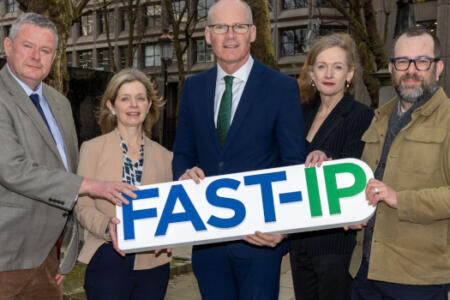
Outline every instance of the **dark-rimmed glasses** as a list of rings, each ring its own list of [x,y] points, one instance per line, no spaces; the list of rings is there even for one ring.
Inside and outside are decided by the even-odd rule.
[[[397,71],[405,71],[409,69],[411,62],[413,62],[416,69],[420,71],[428,71],[430,68],[433,62],[436,62],[440,60],[440,58],[434,58],[426,56],[422,56],[415,59],[410,59],[406,57],[399,57],[393,58],[390,60],[391,62],[394,66]]]
[[[254,24],[236,24],[232,25],[222,24],[213,24],[207,26],[216,34],[226,34],[228,31],[230,27],[231,27],[234,33],[239,34],[244,34],[248,32],[250,27]]]

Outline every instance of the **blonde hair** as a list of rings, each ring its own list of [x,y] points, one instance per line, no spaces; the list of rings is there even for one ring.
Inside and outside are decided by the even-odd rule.
[[[316,88],[312,86],[312,80],[310,76],[310,72],[319,54],[325,50],[334,47],[338,47],[344,50],[346,54],[347,65],[350,70],[355,70],[358,59],[357,56],[356,44],[350,35],[345,33],[333,33],[335,34],[328,35],[321,38],[314,44],[308,53],[300,74],[298,81],[300,91],[301,103],[309,103],[317,99],[318,99],[319,93]],[[352,79],[349,83],[348,92],[353,93],[356,85],[356,75]]]
[[[165,104],[162,99],[158,97],[153,84],[143,72],[137,69],[130,68],[128,69],[124,69],[114,75],[109,82],[100,103],[98,123],[103,134],[109,133],[117,127],[117,119],[107,107],[107,103],[109,100],[113,106],[114,104],[119,90],[123,84],[137,81],[143,84],[146,90],[147,98],[152,104],[143,124],[143,130],[148,137],[151,137],[151,132],[152,126],[156,123],[159,118],[160,110]]]

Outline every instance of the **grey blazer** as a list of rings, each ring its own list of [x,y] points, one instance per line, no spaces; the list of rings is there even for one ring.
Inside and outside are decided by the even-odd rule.
[[[37,268],[46,258],[62,233],[64,234],[59,272],[64,275],[71,270],[75,261],[78,245],[77,226],[71,213],[82,180],[80,176],[66,171],[53,139],[43,120],[24,90],[11,75],[5,66],[0,72],[0,271]],[[63,137],[70,172],[76,172],[78,160],[78,146],[75,128],[69,101],[53,88],[43,83],[43,93],[49,104]]]

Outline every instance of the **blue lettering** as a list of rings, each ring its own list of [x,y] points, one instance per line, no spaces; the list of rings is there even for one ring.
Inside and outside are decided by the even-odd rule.
[[[181,184],[171,186],[164,209],[161,216],[160,221],[156,230],[155,236],[165,235],[167,231],[169,224],[172,223],[190,221],[194,227],[196,231],[206,230],[206,228],[192,203],[189,197]],[[178,198],[185,211],[181,213],[174,213],[173,211]]]
[[[217,195],[217,191],[222,188],[229,188],[235,190],[239,187],[240,183],[238,180],[224,178],[216,180],[209,184],[206,191],[206,196],[209,203],[215,206],[232,209],[234,212],[234,216],[230,218],[226,219],[219,218],[213,215],[209,219],[207,223],[213,226],[220,228],[230,228],[238,225],[244,220],[245,216],[245,206],[239,201],[235,199],[229,198],[221,197]]]
[[[141,200],[142,199],[155,198],[159,196],[159,192],[158,188],[151,188],[153,189],[140,190],[133,192],[137,195],[136,199],[123,195],[130,203],[122,206],[124,235],[124,240],[135,239],[134,221],[138,219],[154,218],[157,217],[157,213],[156,208],[145,209],[139,210],[133,210],[133,201]]]
[[[259,184],[261,187],[261,193],[262,197],[263,207],[265,222],[275,222],[276,220],[274,204],[273,192],[272,187],[272,182],[281,181],[286,181],[286,174],[284,170],[280,172],[276,172],[263,174],[252,175],[244,177],[244,181],[245,185],[250,185]]]

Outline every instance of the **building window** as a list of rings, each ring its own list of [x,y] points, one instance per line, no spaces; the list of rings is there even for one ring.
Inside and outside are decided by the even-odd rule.
[[[128,18],[127,14],[127,10],[125,9],[121,9],[120,12],[120,31],[124,31],[127,30],[127,25],[128,21],[127,18]]]
[[[17,0],[5,0],[5,10],[7,13],[16,12],[18,9],[18,5],[16,1]]]
[[[161,26],[161,13],[162,15],[161,5],[157,3],[153,3],[146,6],[144,10],[144,24],[145,28],[149,28]]]
[[[203,39],[197,39],[199,40],[195,40],[195,63],[199,63],[212,62],[214,61],[214,57],[211,46],[207,44],[205,40]]]
[[[198,19],[202,19],[207,17],[208,9],[214,4],[214,0],[200,0],[198,1],[197,10],[197,15]]]
[[[268,8],[271,13],[273,10],[274,3],[272,2],[275,0],[268,0]]]
[[[108,24],[108,27],[111,35],[111,33],[114,22],[114,16],[113,11],[108,11],[107,14],[107,20],[106,22],[105,14],[104,12],[100,13],[98,19],[98,33],[101,34],[105,33],[106,35],[106,27]]]
[[[283,4],[282,8],[285,9],[306,8],[308,7],[308,0],[283,0]]]
[[[328,34],[343,32],[347,32],[347,27],[343,26],[329,26],[325,25],[324,27],[323,25],[319,27],[319,35],[321,36],[330,35]]]
[[[80,51],[78,52],[79,60],[79,67],[84,68],[91,68],[93,67],[93,63],[92,58],[93,58],[92,54],[92,50],[86,50],[84,51]]]
[[[73,57],[72,52],[66,52],[67,65],[68,67],[72,67],[73,65],[73,60],[72,62]]]
[[[172,2],[174,12],[176,21],[177,20],[180,20],[181,16],[186,4],[186,1],[184,0],[176,0]],[[182,21],[185,22],[187,21],[187,10],[182,16]]]
[[[109,71],[111,70],[111,65],[109,52],[109,48],[103,48],[97,50],[97,61],[98,67],[100,70]]]
[[[317,0],[317,3],[318,7],[335,7],[327,0]],[[348,6],[348,0],[342,0],[340,1],[343,6],[346,7]]]
[[[80,36],[87,36],[92,34],[93,32],[93,17],[92,13],[88,13],[90,14],[84,15],[82,16],[80,22]]]
[[[119,48],[120,64],[120,65],[122,69],[128,67],[127,61],[128,59],[128,46],[123,46]],[[136,67],[138,66],[137,53],[136,48],[133,58],[133,62],[132,67],[138,68]]]
[[[281,56],[291,56],[299,54],[304,53],[304,45],[306,45],[306,36],[307,30],[305,26],[301,28],[286,29],[281,31]]]
[[[161,66],[161,62],[160,49],[157,45],[151,44],[153,45],[146,45],[145,48],[145,57],[144,66],[146,67],[150,67]]]
[[[4,36],[5,37],[9,37],[10,29],[11,29],[11,25],[5,25],[7,26],[3,26]]]

